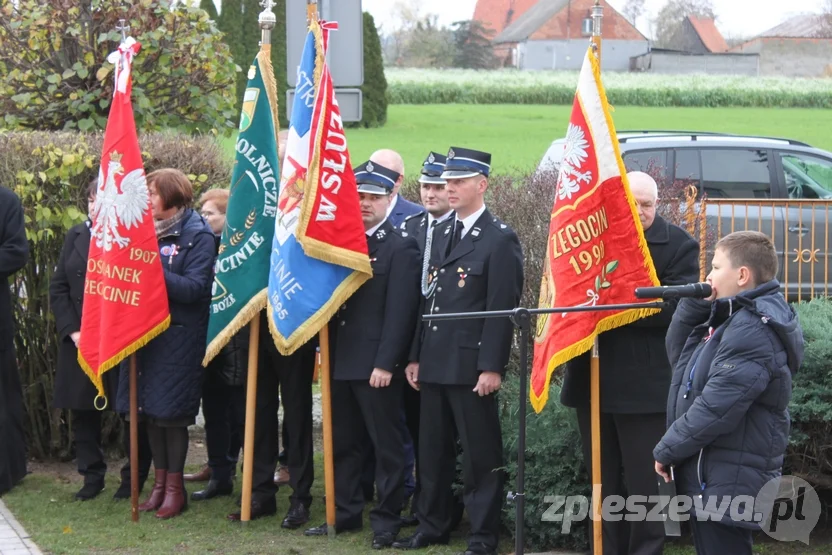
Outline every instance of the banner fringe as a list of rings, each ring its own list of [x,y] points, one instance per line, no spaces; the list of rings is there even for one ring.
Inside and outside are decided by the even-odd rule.
[[[79,348],[78,351],[78,362],[82,369],[92,382],[96,388],[99,396],[105,399],[105,408],[107,399],[103,385],[102,375],[117,365],[125,358],[131,355],[154,339],[168,328],[170,324],[170,315],[168,314],[165,319],[135,341],[123,349],[118,353],[100,365],[98,376],[83,357]]]
[[[281,335],[273,319],[274,309],[270,301],[268,302],[269,312],[268,322],[271,335],[279,352],[285,356],[289,356],[320,332],[321,328],[328,323],[343,303],[372,276],[359,272],[353,272],[335,290],[329,300],[325,303],[292,334],[288,338]]]
[[[261,66],[261,76],[263,80],[269,102],[272,118],[275,137],[275,145],[279,144],[278,136],[280,131],[279,118],[279,104],[278,99],[277,84],[271,59],[271,45],[262,45],[257,57],[258,62]]]
[[[202,363],[203,367],[207,367],[210,362],[216,357],[232,338],[267,306],[267,288],[264,288],[253,296],[237,314],[207,346],[205,355]]]
[[[661,311],[658,309],[630,309],[618,314],[612,315],[600,320],[591,334],[585,338],[563,349],[552,356],[547,366],[545,384],[539,395],[535,390],[534,386],[530,383],[530,400],[535,413],[540,413],[547,403],[552,375],[555,369],[570,360],[590,350],[593,345],[596,336],[602,333],[634,322],[639,319],[653,315]]]

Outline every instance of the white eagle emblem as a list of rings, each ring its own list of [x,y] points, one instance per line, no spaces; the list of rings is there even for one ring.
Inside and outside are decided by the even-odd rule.
[[[581,166],[586,162],[588,154],[587,150],[589,146],[583,130],[579,126],[569,123],[564,151],[558,177],[557,190],[558,200],[571,199],[573,195],[579,192],[582,183],[590,183],[592,179],[592,171],[580,172]]]
[[[97,246],[107,252],[111,251],[114,243],[123,249],[130,243],[130,239],[119,234],[120,225],[129,230],[141,222],[149,203],[149,193],[143,169],[136,169],[125,175],[120,184],[120,190],[115,181],[115,176],[124,174],[124,169],[121,163],[122,154],[112,152],[108,164],[107,175],[99,168],[97,193],[91,216],[93,221],[92,234]]]

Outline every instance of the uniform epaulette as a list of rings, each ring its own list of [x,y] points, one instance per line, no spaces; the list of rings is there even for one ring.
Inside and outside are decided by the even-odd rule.
[[[505,233],[509,233],[513,231],[509,226],[494,216],[492,219],[492,225],[501,231]]]
[[[400,223],[399,229],[405,229],[406,223],[410,220],[416,218],[420,218],[424,216],[426,212],[418,212],[420,213],[413,214],[406,217],[401,224]]]

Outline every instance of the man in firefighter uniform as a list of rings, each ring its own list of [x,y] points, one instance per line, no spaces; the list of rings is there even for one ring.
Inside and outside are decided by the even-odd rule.
[[[499,390],[509,359],[513,335],[513,325],[509,318],[445,320],[424,320],[420,341],[418,365],[408,365],[408,382],[421,392],[421,429],[432,430],[421,437],[419,462],[421,485],[418,514],[420,523],[414,536],[393,543],[393,548],[412,549],[447,543],[452,519],[452,484],[455,466],[454,427],[458,430],[463,450],[464,502],[471,524],[466,554],[496,554],[499,531],[504,477],[499,468],[504,465],[498,408],[494,393]],[[490,171],[490,153],[454,147],[449,150],[443,175],[454,216],[436,229],[431,255],[432,263],[428,280],[432,290],[426,304],[427,313],[433,314],[514,309],[519,304],[523,283],[523,255],[516,233],[486,210],[484,199]]]
[[[369,515],[374,534],[373,549],[389,548],[401,528],[400,512],[404,499],[404,442],[401,419],[404,372],[417,320],[419,303],[419,251],[415,238],[403,236],[387,219],[386,215],[397,173],[368,161],[355,170],[373,277],[362,285],[345,303],[330,322],[332,383],[333,447],[335,475],[336,532],[361,528],[365,500],[360,483],[365,451],[369,443],[374,448],[378,502]],[[307,536],[325,535],[328,527],[324,524],[306,531]]]

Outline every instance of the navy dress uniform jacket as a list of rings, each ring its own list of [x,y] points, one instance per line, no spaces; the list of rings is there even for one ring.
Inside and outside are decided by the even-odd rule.
[[[333,378],[337,380],[369,380],[374,367],[392,372],[395,378],[402,377],[415,329],[419,304],[420,255],[416,240],[411,237],[403,237],[387,219],[368,239],[368,249],[374,276],[362,285],[346,302],[336,314],[331,323],[331,336],[333,340]]]
[[[407,217],[424,212],[425,212],[424,208],[420,205],[407,200],[400,193],[397,197],[396,204],[388,217],[388,220],[394,228],[398,228]]]
[[[400,226],[400,228],[406,235],[416,239],[420,253],[424,252],[426,241],[428,225],[428,216],[427,212],[422,212],[422,213],[409,216],[404,220]]]
[[[452,236],[454,217],[436,227],[432,248],[432,271],[437,282],[433,295],[424,305],[431,314],[479,311],[510,310],[517,307],[522,294],[523,282],[523,254],[518,238],[512,229],[495,217],[486,209],[452,251],[446,255]],[[513,325],[509,318],[493,318],[446,321],[424,321],[419,338],[419,381],[423,383],[467,385],[476,386],[481,371],[499,372],[504,375],[509,359],[512,342]]]

